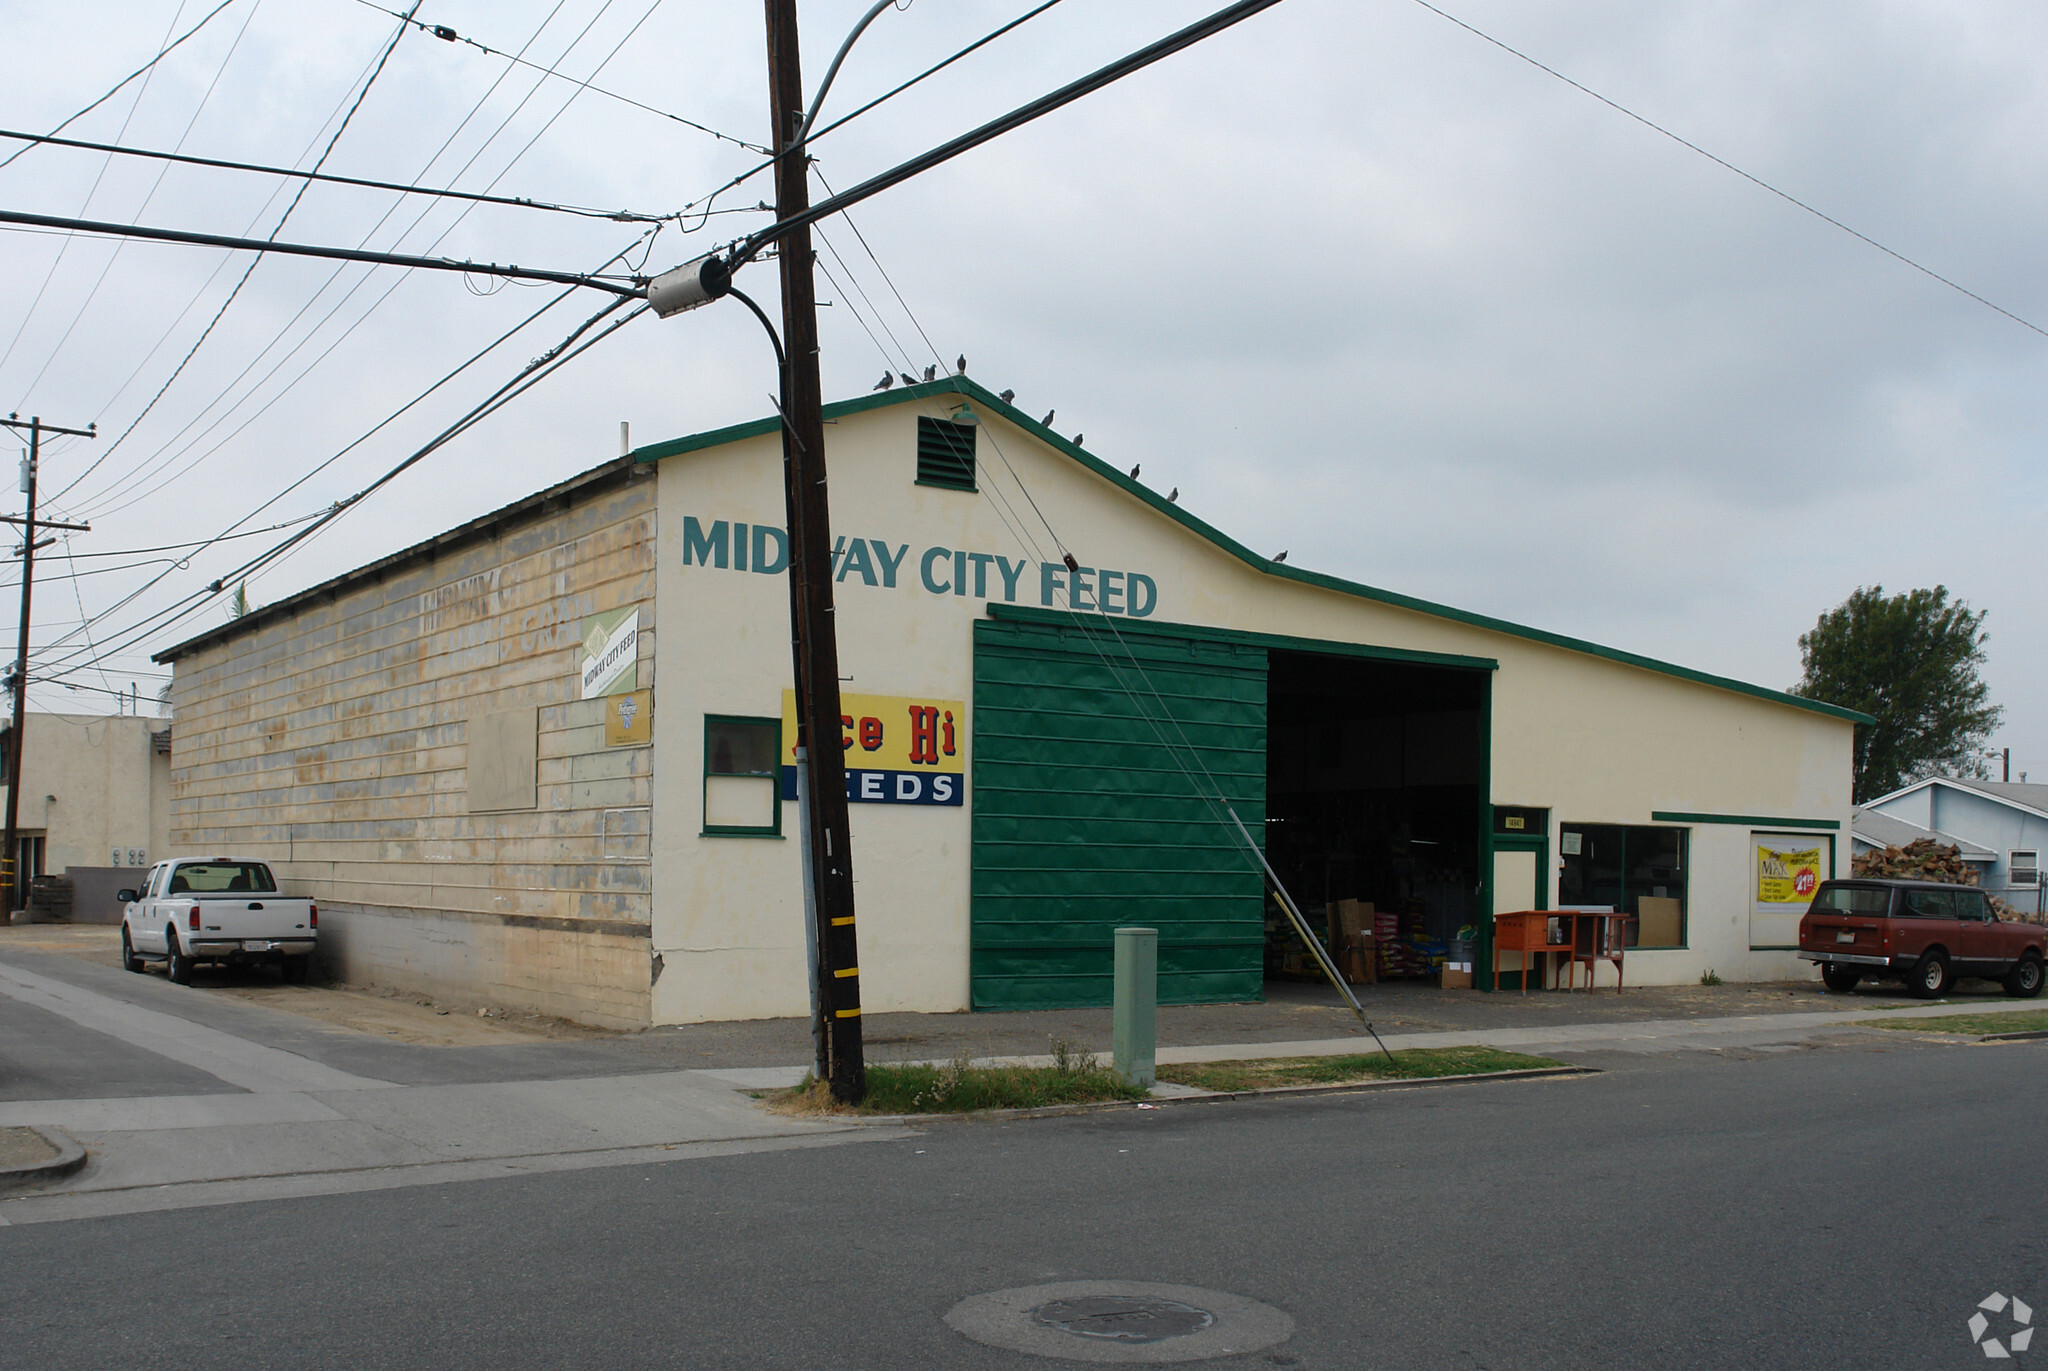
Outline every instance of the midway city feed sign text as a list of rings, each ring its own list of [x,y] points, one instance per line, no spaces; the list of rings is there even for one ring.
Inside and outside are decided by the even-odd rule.
[[[834,581],[888,589],[917,584],[930,594],[982,598],[1140,618],[1151,616],[1157,605],[1157,585],[1151,577],[1137,572],[1082,566],[1071,572],[1063,564],[1009,559],[998,554],[931,546],[912,557],[910,544],[840,535],[832,556]],[[776,526],[717,520],[706,526],[693,516],[683,517],[683,563],[773,576],[786,570],[788,546],[784,530]]]

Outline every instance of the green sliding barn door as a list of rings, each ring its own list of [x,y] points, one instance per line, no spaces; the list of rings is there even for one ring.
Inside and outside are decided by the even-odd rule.
[[[1259,869],[1211,798],[1220,788],[1250,832],[1263,843],[1266,754],[1267,657],[1264,649],[1228,643],[1011,622],[975,623],[972,822],[972,1001],[976,1010],[1090,1006],[1110,1004],[1114,927],[1147,926],[1159,929],[1159,999],[1166,1004],[1261,999],[1264,893]]]

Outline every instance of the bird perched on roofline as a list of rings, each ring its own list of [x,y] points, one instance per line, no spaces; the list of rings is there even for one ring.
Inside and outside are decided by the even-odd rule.
[[[901,381],[907,386],[915,385],[917,382],[909,373],[905,372],[900,374]]]
[[[876,391],[882,391],[891,388],[895,382],[895,376],[891,373],[885,372],[882,378],[872,389]]]
[[[1129,478],[1133,480],[1139,479],[1142,463],[1134,464],[1129,473]]]
[[[1015,391],[1011,389],[1007,389],[999,393],[998,398],[1006,404],[1011,403],[1015,398]]]
[[[1284,563],[1288,556],[1288,550],[1282,550],[1271,559],[1275,564]]]
[[[956,373],[963,376],[967,373],[967,360],[963,353],[956,359]]]
[[[1177,503],[1178,495],[1178,488],[1176,485],[1170,492],[1167,498],[1169,503]]]
[[[936,374],[936,364],[925,367],[923,374],[923,381],[928,382],[935,380]]]
[[[1074,446],[1079,447],[1084,446],[1084,434],[1077,432],[1072,441]]]
[[[1049,410],[1045,416],[1040,421],[1041,427],[1050,428],[1057,410]]]

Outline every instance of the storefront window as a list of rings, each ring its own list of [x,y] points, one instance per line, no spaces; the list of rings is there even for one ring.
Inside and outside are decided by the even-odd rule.
[[[1606,907],[1635,917],[1628,927],[1628,945],[1648,948],[1686,945],[1686,829],[1677,827],[1565,824],[1560,829],[1559,906]]]
[[[704,814],[703,833],[715,836],[780,836],[781,802],[778,764],[781,746],[779,719],[707,715],[705,728]]]

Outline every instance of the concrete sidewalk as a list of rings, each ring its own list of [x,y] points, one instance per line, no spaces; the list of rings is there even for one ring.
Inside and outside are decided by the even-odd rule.
[[[2020,1012],[2048,1008],[2048,1002],[2003,999],[1979,1001],[1916,1003],[1910,1007],[1860,1008],[1850,1003],[1833,1010],[1680,1019],[1614,1020],[1506,1028],[1380,1033],[1379,1038],[1390,1050],[1484,1046],[1566,1058],[1590,1052],[1651,1053],[1804,1042],[1831,1035],[1840,1030],[1890,1020]],[[1372,1037],[1362,1033],[1339,1038],[1177,1045],[1160,1044],[1155,1059],[1163,1065],[1289,1057],[1339,1056],[1379,1050]],[[809,1067],[707,1069],[697,1074],[727,1082],[737,1089],[780,1088],[798,1084]],[[971,1058],[973,1065],[1048,1066],[1054,1059],[1048,1054],[1018,1054]]]

